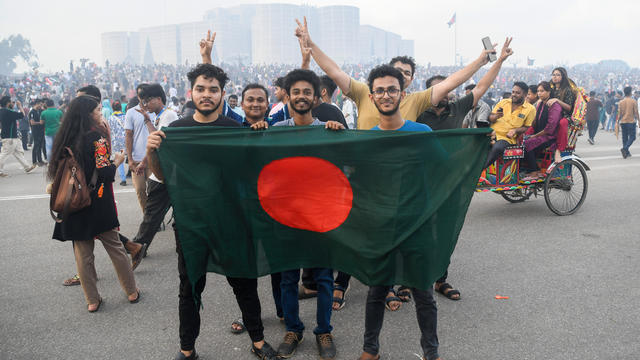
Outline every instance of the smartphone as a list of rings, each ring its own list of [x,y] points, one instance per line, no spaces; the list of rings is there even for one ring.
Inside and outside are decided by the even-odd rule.
[[[484,37],[482,40],[483,45],[486,51],[487,50],[494,50],[494,48],[489,37]],[[493,62],[497,60],[496,52],[495,51],[489,54],[488,55],[488,60],[491,62]]]

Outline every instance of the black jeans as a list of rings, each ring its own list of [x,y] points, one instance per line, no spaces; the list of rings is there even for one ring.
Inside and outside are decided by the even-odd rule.
[[[437,280],[436,279],[436,283],[440,283],[441,284],[446,282],[448,275],[448,267],[447,269],[442,277]]]
[[[46,159],[46,154],[44,133],[33,132],[34,141],[34,145],[32,149],[32,163],[34,164],[38,163],[43,162],[43,158]]]
[[[179,333],[181,350],[190,351],[194,350],[195,342],[199,334],[200,324],[200,320],[199,307],[194,298],[200,298],[206,284],[206,275],[204,275],[195,283],[195,297],[192,289],[192,285],[188,277],[183,254],[179,243],[178,234],[174,223],[174,230],[176,241],[176,251],[178,254],[178,269],[180,282],[179,289]]]
[[[504,152],[504,150],[511,144],[505,140],[498,140],[492,147],[490,151],[486,162],[484,167],[486,168],[488,167],[494,162],[501,157]]]
[[[264,329],[261,317],[261,306],[257,291],[257,279],[235,278],[227,277],[227,281],[231,286],[235,295],[237,303],[242,313],[242,319],[252,341],[253,342],[258,342],[264,340]]]
[[[598,119],[594,120],[596,121],[590,121],[586,124],[588,125],[589,138],[593,140],[596,134],[598,129],[599,123]]]
[[[147,180],[147,201],[145,206],[143,220],[139,227],[138,233],[134,236],[134,241],[138,243],[150,245],[162,222],[171,205],[166,185],[152,180]]]
[[[29,135],[29,130],[20,130],[21,136],[22,146],[24,151],[27,151],[28,149]]]
[[[431,287],[427,290],[420,290],[415,288],[411,288],[416,308],[416,315],[421,333],[421,337],[420,341],[423,352],[427,360],[433,360],[439,357],[438,352],[438,348],[439,344],[437,336],[437,310],[436,303],[433,296],[433,288]],[[379,336],[383,325],[385,309],[385,299],[390,287],[388,286],[371,286],[368,291],[365,314],[365,329],[363,350],[368,353],[373,355],[377,355],[379,351]]]

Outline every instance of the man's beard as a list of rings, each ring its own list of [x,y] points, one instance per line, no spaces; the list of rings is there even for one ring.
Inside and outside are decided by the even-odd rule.
[[[196,109],[196,111],[206,117],[215,112],[220,106],[222,102],[222,100],[220,100],[220,101],[213,109],[209,110],[203,110],[198,107],[198,105],[195,105]]]
[[[310,111],[312,110],[312,104],[310,103],[306,103],[310,106],[308,108],[304,109],[298,109],[296,106],[296,104],[292,104],[292,107],[295,112],[301,115],[305,115],[306,114]]]
[[[522,105],[524,102],[524,97],[519,100],[517,102],[516,100],[512,98],[512,103],[516,105]]]
[[[390,116],[394,115],[398,111],[400,103],[399,100],[398,102],[394,108],[392,110],[386,111],[381,110],[381,109],[378,104],[379,103],[374,102],[374,104],[379,112],[383,115],[386,116]]]

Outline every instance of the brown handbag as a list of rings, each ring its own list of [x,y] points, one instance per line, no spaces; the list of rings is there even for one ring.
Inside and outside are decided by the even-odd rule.
[[[55,222],[60,223],[67,219],[68,215],[85,208],[91,205],[91,199],[90,192],[94,190],[97,180],[97,172],[95,168],[89,185],[87,184],[84,173],[73,153],[69,147],[65,147],[66,154],[63,159],[59,162],[55,178],[52,185],[50,201],[50,213]],[[58,212],[57,216],[54,212]]]

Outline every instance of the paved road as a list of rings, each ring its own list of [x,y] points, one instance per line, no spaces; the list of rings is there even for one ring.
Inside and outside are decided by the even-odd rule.
[[[494,194],[475,194],[450,269],[450,282],[462,291],[462,301],[454,302],[438,295],[440,351],[444,359],[640,359],[639,329],[640,267],[638,204],[640,197],[640,155],[626,160],[621,159],[618,143],[612,134],[600,132],[595,146],[588,145],[582,136],[577,152],[590,164],[588,198],[581,210],[573,216],[559,217],[549,212],[542,197],[519,204],[510,204]],[[81,288],[60,286],[62,281],[76,271],[70,243],[51,241],[52,224],[47,212],[48,199],[43,193],[45,182],[42,168],[29,175],[22,173],[15,162],[10,162],[5,169],[13,176],[0,180],[0,346],[0,359],[172,359],[178,348],[177,323],[177,261],[172,231],[160,232],[146,258],[135,274],[143,295],[140,304],[130,305],[119,288],[112,266],[104,251],[97,244],[96,263],[99,278],[98,286],[105,301],[99,313],[87,314]],[[203,323],[197,347],[203,359],[251,359],[248,335],[230,335],[229,324],[240,314],[230,289],[222,276],[210,274],[204,296]],[[354,280],[344,309],[333,316],[334,332],[340,359],[357,359],[361,348],[366,287]],[[396,313],[387,312],[381,341],[383,359],[417,359],[419,334],[413,304],[409,303]],[[122,233],[133,236],[142,217],[131,186],[116,186]],[[259,280],[267,340],[276,347],[284,333],[283,326],[276,320],[268,277]],[[306,339],[294,359],[316,359],[317,354],[312,334],[315,300],[303,300],[301,307],[302,320],[307,324]],[[509,296],[510,300],[495,300],[495,295]]]

